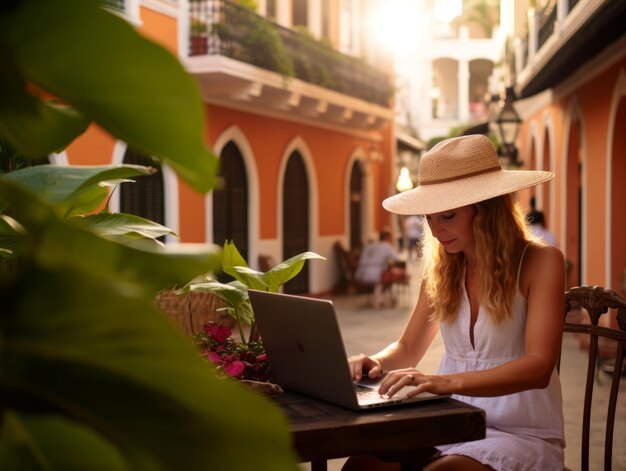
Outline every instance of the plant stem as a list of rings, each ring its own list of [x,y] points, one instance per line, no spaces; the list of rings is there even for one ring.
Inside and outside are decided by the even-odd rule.
[[[236,318],[239,330],[239,333],[242,343],[247,345],[249,343],[245,340],[245,336],[243,328],[243,324],[241,320],[241,316],[238,308],[235,307]]]

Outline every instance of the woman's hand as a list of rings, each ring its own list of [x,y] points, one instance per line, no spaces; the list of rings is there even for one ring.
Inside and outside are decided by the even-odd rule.
[[[420,393],[425,392],[441,395],[454,393],[453,376],[447,375],[427,375],[414,368],[406,368],[404,369],[394,370],[386,374],[380,386],[378,391],[381,396],[386,396],[391,397],[404,387],[414,387],[407,393],[407,397],[412,397]]]
[[[362,354],[353,356],[348,359],[351,374],[353,381],[360,381],[365,372],[369,378],[375,378],[381,375],[383,372],[382,366],[379,360]]]

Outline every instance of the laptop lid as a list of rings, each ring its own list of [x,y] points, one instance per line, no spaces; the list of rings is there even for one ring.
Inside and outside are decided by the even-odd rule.
[[[336,315],[332,301],[277,293],[249,290],[249,294],[259,331],[264,344],[274,381],[283,387],[352,409],[375,407],[440,398],[440,396],[425,393],[412,398],[406,398],[406,392],[401,390],[391,399],[377,396],[377,385],[370,380],[357,387],[352,380],[347,360],[347,356]],[[356,389],[360,389],[359,394],[365,393],[366,398],[358,399]]]

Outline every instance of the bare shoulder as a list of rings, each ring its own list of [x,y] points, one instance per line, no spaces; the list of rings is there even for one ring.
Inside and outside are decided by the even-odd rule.
[[[531,244],[526,251],[523,262],[520,277],[520,288],[523,293],[527,293],[531,285],[551,285],[556,282],[561,288],[564,281],[564,257],[560,249],[547,245],[543,246],[536,244]]]
[[[531,269],[536,268],[545,268],[545,265],[555,264],[556,263],[560,264],[564,263],[564,257],[560,249],[554,246],[546,245],[530,244],[524,257],[524,264],[526,267]]]

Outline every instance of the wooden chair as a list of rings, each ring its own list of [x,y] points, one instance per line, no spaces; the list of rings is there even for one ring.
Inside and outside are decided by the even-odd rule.
[[[350,254],[338,240],[333,245],[333,249],[339,273],[339,279],[333,290],[337,293],[355,294],[360,293],[372,293],[375,285],[372,283],[364,283],[359,281],[355,278],[355,274],[358,263],[358,259]]]
[[[583,312],[587,312],[590,321],[581,323],[573,323],[566,320],[563,332],[580,334],[588,338],[588,361],[583,411],[581,462],[581,471],[589,470],[589,452],[591,409],[595,378],[598,365],[605,364],[609,358],[613,363],[611,386],[609,397],[605,434],[604,470],[611,470],[612,464],[613,435],[616,407],[626,345],[626,302],[612,291],[598,286],[580,286],[569,289],[565,294],[565,315],[579,309]],[[602,315],[615,310],[618,325],[618,329],[606,327],[599,325],[599,320]],[[601,339],[612,339],[615,347],[614,352],[606,343],[602,344]],[[561,357],[557,364],[557,370],[560,371]]]
[[[399,303],[397,302],[405,297],[408,299],[410,294],[410,275],[407,270],[406,262],[402,261],[396,261],[391,264],[387,270],[383,273],[382,278],[384,286],[384,290],[389,290],[393,306]]]
[[[273,268],[276,264],[272,256],[264,254],[259,254],[258,261],[259,259],[259,267],[260,271],[265,272],[269,271],[272,267]]]

